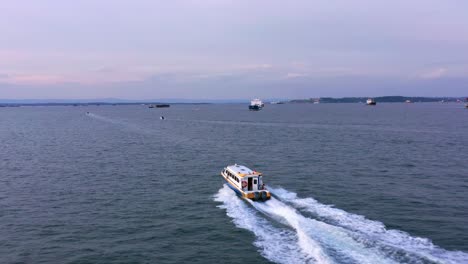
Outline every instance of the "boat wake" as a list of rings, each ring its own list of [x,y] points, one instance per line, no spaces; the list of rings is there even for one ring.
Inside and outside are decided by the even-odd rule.
[[[179,144],[187,144],[190,142],[194,143],[194,139],[183,136],[179,134],[173,133],[173,131],[165,130],[161,130],[160,126],[156,127],[145,127],[122,120],[111,118],[104,116],[88,112],[86,115],[89,117],[99,121],[113,125],[121,129],[121,130],[146,136],[156,137],[160,139],[164,139],[164,140],[176,145]]]
[[[232,218],[236,226],[253,232],[256,237],[255,245],[259,248],[262,255],[269,260],[278,263],[424,263],[468,263],[468,254],[463,252],[447,251],[432,244],[428,239],[413,237],[403,231],[395,230],[387,230],[382,223],[369,220],[362,216],[349,213],[343,210],[322,204],[312,198],[298,198],[296,194],[280,188],[279,189],[269,188],[275,197],[266,202],[245,201],[237,197],[235,193],[225,185],[215,196],[215,200],[223,203],[219,207],[226,209],[228,216]]]
[[[136,125],[123,121],[115,119],[110,118],[96,114],[92,113],[87,113],[87,116],[94,119],[104,122],[119,126],[130,131],[136,132],[142,134],[150,135],[154,133],[152,131],[148,131],[141,128]]]

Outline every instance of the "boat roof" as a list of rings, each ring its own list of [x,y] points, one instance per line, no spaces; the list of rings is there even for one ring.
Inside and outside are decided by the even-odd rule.
[[[263,174],[247,167],[242,165],[235,164],[233,165],[227,166],[227,170],[228,169],[232,172],[234,172],[237,176],[241,177],[250,176],[259,176]]]

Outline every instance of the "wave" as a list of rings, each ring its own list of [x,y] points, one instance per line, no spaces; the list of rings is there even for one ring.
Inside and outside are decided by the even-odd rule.
[[[395,128],[394,126],[381,124],[380,125],[372,124],[341,124],[319,123],[305,123],[283,122],[249,121],[241,120],[237,121],[227,120],[221,120],[183,119],[171,119],[171,121],[181,122],[202,123],[212,124],[227,125],[233,125],[237,126],[242,125],[249,126],[272,127],[292,128],[313,129],[328,129],[348,131],[350,129],[363,130],[367,131],[372,130],[395,132],[422,133],[442,133],[442,131],[434,130],[413,129],[409,129]]]
[[[252,232],[256,235],[255,245],[261,249],[261,254],[271,261],[279,263],[373,263],[467,263],[468,254],[461,252],[448,251],[434,245],[428,239],[413,237],[403,231],[395,230],[387,230],[383,224],[377,221],[368,220],[363,216],[352,214],[328,205],[321,204],[312,198],[298,198],[296,194],[281,188],[270,188],[275,197],[264,203],[243,200],[237,197],[233,191],[225,185],[215,197],[216,201],[223,202],[222,208],[226,209],[228,215],[238,227],[246,229]],[[313,216],[306,216],[301,212],[306,212]],[[275,225],[282,224],[283,228],[273,226]],[[286,246],[291,249],[285,251]]]

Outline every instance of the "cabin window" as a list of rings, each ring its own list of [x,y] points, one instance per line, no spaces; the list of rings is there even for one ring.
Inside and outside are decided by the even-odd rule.
[[[254,180],[254,184],[257,184],[257,180],[255,178]]]

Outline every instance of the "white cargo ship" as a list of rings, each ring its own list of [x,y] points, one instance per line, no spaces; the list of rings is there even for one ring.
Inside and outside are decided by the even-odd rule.
[[[250,104],[249,106],[249,110],[257,111],[262,109],[264,107],[264,103],[259,99],[253,99]]]
[[[376,101],[374,99],[370,98],[368,100],[367,98],[366,104],[369,105],[376,105]]]

